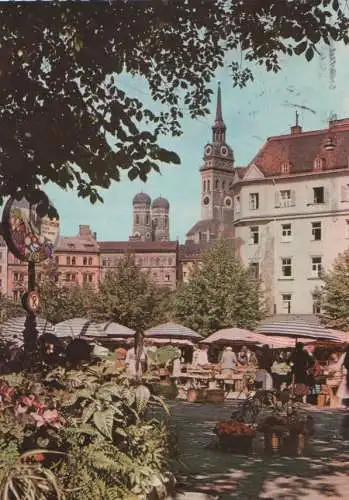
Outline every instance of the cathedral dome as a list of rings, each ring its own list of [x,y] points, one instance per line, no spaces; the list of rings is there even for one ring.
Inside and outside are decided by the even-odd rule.
[[[168,200],[162,197],[158,197],[153,201],[152,206],[153,209],[157,209],[157,208],[169,210],[169,204]]]
[[[133,205],[141,204],[145,204],[149,206],[150,206],[151,202],[151,199],[149,195],[145,193],[141,192],[137,194],[136,194],[134,198],[133,199]]]

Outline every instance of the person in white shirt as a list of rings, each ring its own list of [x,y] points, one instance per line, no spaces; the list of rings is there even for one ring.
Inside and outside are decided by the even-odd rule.
[[[199,366],[203,366],[208,364],[208,352],[207,347],[201,346],[198,352],[196,362],[198,367]]]
[[[231,370],[235,368],[237,364],[237,360],[235,352],[233,352],[232,347],[228,346],[224,350],[222,354],[220,362],[222,369],[223,373]]]

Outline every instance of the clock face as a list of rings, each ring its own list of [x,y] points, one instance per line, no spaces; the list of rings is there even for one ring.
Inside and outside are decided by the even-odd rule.
[[[212,146],[208,145],[209,146],[206,146],[205,150],[205,154],[207,155],[211,155],[212,151]]]
[[[228,148],[226,146],[222,146],[220,150],[221,155],[223,156],[227,156],[228,154]]]
[[[232,205],[232,199],[230,197],[226,197],[228,198],[225,198],[225,204],[227,207],[231,207]]]
[[[203,200],[203,204],[206,205],[208,205],[210,201],[209,197],[207,196],[205,196]]]

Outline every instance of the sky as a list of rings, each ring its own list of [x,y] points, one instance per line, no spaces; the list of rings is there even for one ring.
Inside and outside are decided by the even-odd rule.
[[[221,81],[223,116],[227,129],[227,141],[234,151],[236,166],[245,166],[251,161],[268,137],[288,133],[290,128],[295,122],[295,113],[298,109],[302,130],[312,130],[327,127],[329,115],[335,114],[339,118],[349,117],[349,47],[338,46],[336,50],[336,69],[334,79],[329,76],[329,49],[325,46],[311,63],[300,57],[285,57],[282,61],[282,70],[276,74],[267,72],[259,67],[254,67],[254,79],[245,89],[234,88],[228,69],[220,69],[210,87],[216,91],[217,81]],[[210,107],[211,115],[195,120],[186,115],[182,122],[183,134],[180,138],[164,137],[160,144],[177,152],[181,159],[181,166],[162,165],[161,174],[153,172],[146,183],[138,180],[130,182],[125,175],[120,183],[115,183],[107,190],[100,191],[105,201],[92,206],[88,200],[78,199],[75,192],[66,192],[54,186],[47,186],[45,190],[57,208],[61,218],[61,234],[69,236],[78,234],[78,224],[89,224],[99,240],[125,241],[130,237],[132,228],[132,199],[137,192],[147,192],[153,199],[161,195],[170,201],[170,239],[185,242],[185,235],[193,224],[200,219],[200,180],[199,169],[202,165],[203,148],[211,139],[211,127],[214,121],[215,97]],[[120,87],[149,106],[151,100],[144,82],[127,76],[121,76]]]

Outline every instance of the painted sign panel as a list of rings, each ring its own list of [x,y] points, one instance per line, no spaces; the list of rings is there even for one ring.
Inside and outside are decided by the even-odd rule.
[[[43,206],[54,206],[48,201],[47,197],[43,193],[43,200],[35,204],[31,204],[25,197],[18,200],[14,198],[10,198],[5,207],[2,220],[5,240],[11,252],[21,261],[34,262],[38,263],[52,257],[54,249],[58,242],[60,225],[59,218],[51,218],[47,215],[40,215],[48,210],[43,210]]]

